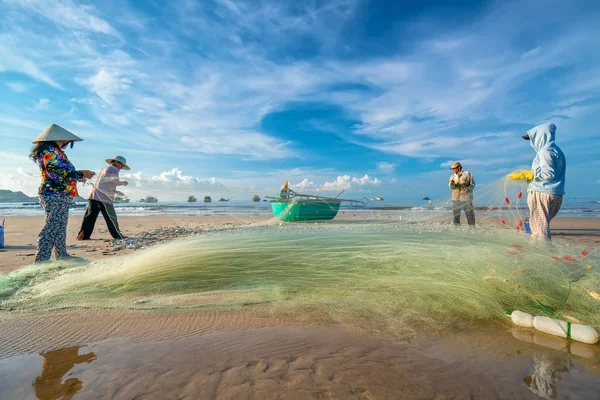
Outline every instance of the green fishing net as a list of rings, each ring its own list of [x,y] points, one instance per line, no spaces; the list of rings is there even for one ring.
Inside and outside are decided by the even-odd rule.
[[[219,308],[230,309],[272,318],[286,318],[309,322],[331,322],[357,328],[401,336],[413,335],[421,330],[464,328],[475,322],[505,320],[504,311],[517,309],[533,314],[563,318],[600,328],[600,302],[589,293],[600,292],[598,260],[593,251],[586,257],[581,256],[581,246],[557,243],[552,247],[528,240],[526,235],[503,229],[454,227],[446,225],[388,221],[338,221],[326,223],[285,224],[273,223],[247,228],[214,232],[158,246],[126,256],[57,268],[57,262],[38,271],[18,272],[0,277],[1,309],[6,310],[52,310],[69,308],[170,310]]]

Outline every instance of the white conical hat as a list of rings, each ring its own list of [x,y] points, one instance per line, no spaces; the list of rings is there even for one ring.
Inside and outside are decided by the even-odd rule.
[[[32,142],[34,143],[48,141],[84,141],[82,139],[65,129],[55,124],[52,124],[40,135]]]

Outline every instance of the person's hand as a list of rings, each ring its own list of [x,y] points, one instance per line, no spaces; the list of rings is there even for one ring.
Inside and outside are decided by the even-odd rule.
[[[94,175],[95,177],[95,173],[94,171],[86,170],[81,171],[86,179],[91,179]]]
[[[122,182],[124,186],[128,186],[128,181],[124,181]]]
[[[449,182],[454,185],[456,183],[454,182],[456,181],[452,180]]]
[[[116,194],[120,196],[124,196],[124,193],[123,193],[119,191],[115,191]]]

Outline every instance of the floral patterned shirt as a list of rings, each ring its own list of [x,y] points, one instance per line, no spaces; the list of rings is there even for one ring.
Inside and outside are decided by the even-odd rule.
[[[83,178],[83,173],[76,170],[72,163],[68,159],[61,149],[51,143],[45,148],[40,150],[39,156],[36,161],[41,171],[42,180],[38,193],[42,196],[47,196],[76,197],[78,194],[76,183],[77,180]]]

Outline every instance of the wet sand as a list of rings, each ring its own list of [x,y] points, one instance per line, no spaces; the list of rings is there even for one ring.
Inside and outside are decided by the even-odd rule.
[[[45,399],[76,393],[75,398],[92,399],[311,399],[433,399],[466,398],[489,399],[581,398],[588,399],[600,397],[600,346],[583,345],[521,329],[502,327],[473,327],[469,331],[452,333],[434,337],[426,335],[412,340],[400,340],[376,336],[357,335],[335,326],[319,325],[302,326],[293,322],[253,319],[238,313],[213,311],[161,313],[95,311],[90,314],[79,312],[56,312],[44,315],[29,314],[4,316],[0,330],[0,394],[2,398]],[[30,331],[26,341],[14,337],[24,330]]]
[[[296,321],[257,318],[241,311],[201,310],[193,311],[59,310],[44,313],[0,311],[0,399],[54,399],[58,398],[107,399],[254,399],[321,399],[474,398],[479,399],[600,398],[600,346],[579,344],[503,323],[472,327],[462,332],[432,333],[423,332],[410,340],[355,333],[341,327],[324,324],[303,324]],[[264,222],[271,218],[205,217],[122,217],[121,222],[127,235],[141,234],[157,228],[178,226],[188,229],[218,229]],[[44,221],[41,217],[12,217],[8,220],[7,251],[0,253],[1,272],[8,272],[28,263],[34,250],[35,238]],[[557,218],[552,224],[556,239],[572,241],[590,247],[600,241],[600,219]],[[80,221],[71,218],[68,237],[71,254],[91,258],[104,258],[135,251],[131,249],[114,250],[102,222],[96,229],[102,240],[85,242],[82,248],[74,239]],[[497,217],[481,217],[478,222],[485,226],[501,227]],[[448,223],[447,218],[427,218],[420,221]],[[341,220],[354,219],[345,215]]]

